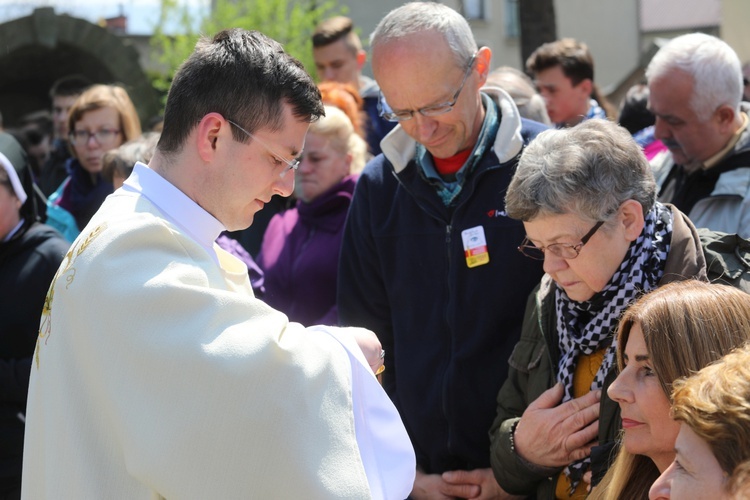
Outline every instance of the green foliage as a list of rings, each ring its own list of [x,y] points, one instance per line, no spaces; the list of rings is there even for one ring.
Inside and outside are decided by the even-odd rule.
[[[281,43],[286,51],[301,61],[309,72],[315,77],[311,39],[315,26],[324,18],[345,14],[346,8],[338,6],[337,0],[215,0],[213,10],[203,17],[178,0],[161,0],[161,12],[151,43],[159,62],[165,69],[165,73],[153,75],[152,81],[155,88],[165,97],[175,72],[181,63],[191,54],[200,35],[212,36],[220,30],[230,28],[241,28],[259,31]],[[176,32],[171,34],[166,31]]]

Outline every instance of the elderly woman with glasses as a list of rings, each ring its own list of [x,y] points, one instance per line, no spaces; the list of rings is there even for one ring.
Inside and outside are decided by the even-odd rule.
[[[736,243],[736,236],[705,232],[700,235],[685,215],[674,208],[655,201],[656,185],[647,160],[626,129],[608,121],[593,119],[572,128],[542,132],[524,151],[506,196],[507,215],[523,221],[527,235],[518,250],[531,258],[544,260],[545,276],[529,299],[521,337],[510,359],[509,377],[498,394],[498,413],[490,432],[492,466],[499,484],[510,493],[530,495],[536,493],[538,498],[578,498],[586,496],[585,472],[592,470],[599,477],[621,426],[618,405],[606,397],[606,389],[616,375],[614,332],[620,316],[638,295],[668,282],[687,278],[708,279],[741,274],[741,265],[731,254],[717,259],[715,245]],[[607,445],[592,452],[592,446]]]
[[[49,223],[58,230],[68,239],[72,241],[88,222],[101,205],[106,197],[113,192],[113,184],[102,177],[103,158],[104,154],[141,135],[140,121],[132,101],[124,89],[115,85],[94,85],[79,96],[70,111],[68,120],[69,140],[73,155],[66,165],[69,175],[50,197],[50,203],[54,208],[48,211]]]

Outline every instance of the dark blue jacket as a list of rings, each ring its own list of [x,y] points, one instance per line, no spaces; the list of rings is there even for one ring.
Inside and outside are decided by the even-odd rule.
[[[360,177],[345,228],[339,271],[338,304],[341,324],[363,326],[377,333],[386,351],[384,385],[402,417],[414,445],[419,466],[427,473],[440,473],[447,470],[490,467],[488,431],[496,413],[495,398],[508,373],[508,360],[520,333],[526,299],[543,274],[541,263],[524,257],[516,249],[526,235],[522,223],[504,215],[504,196],[523,146],[544,127],[538,123],[520,120],[515,107],[505,94],[492,97],[500,100],[501,122],[492,150],[486,151],[450,207],[446,207],[413,161],[415,143],[399,128],[383,142],[384,153],[370,162]],[[484,227],[490,260],[486,265],[467,268],[461,232],[477,226]]]
[[[23,444],[25,429],[24,421],[32,358],[36,344],[45,298],[52,280],[70,245],[59,233],[47,225],[36,223],[26,223],[9,241],[0,243],[0,499],[9,491],[20,490]]]

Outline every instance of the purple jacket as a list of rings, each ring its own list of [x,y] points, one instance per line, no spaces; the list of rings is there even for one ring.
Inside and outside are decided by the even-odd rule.
[[[227,252],[243,261],[248,268],[249,277],[253,291],[256,297],[261,298],[264,292],[264,274],[252,257],[238,241],[228,236],[226,232],[222,232],[216,240],[217,245]]]
[[[287,314],[290,320],[306,325],[323,324],[336,325],[338,321],[336,306],[336,289],[338,261],[344,225],[357,177],[352,175],[345,178],[339,183],[310,203],[297,202],[295,207],[274,216],[267,227],[257,262],[265,274],[265,294],[263,298],[269,305]]]

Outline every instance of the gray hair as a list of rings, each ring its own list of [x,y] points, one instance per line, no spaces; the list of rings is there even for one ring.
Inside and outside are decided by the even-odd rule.
[[[713,36],[701,33],[693,33],[674,38],[657,52],[647,67],[646,74],[649,83],[676,69],[691,75],[694,79],[694,86],[689,105],[701,121],[707,120],[718,107],[725,105],[729,106],[738,114],[743,93],[743,78],[740,60],[734,50],[723,41]]]
[[[487,78],[486,86],[496,86],[506,91],[511,97],[515,103],[521,116],[544,124],[551,125],[550,121],[543,98],[539,95],[530,78],[522,72],[514,68],[507,66],[501,66],[490,72]]]
[[[514,219],[530,221],[539,216],[570,213],[594,221],[606,221],[614,214],[622,203],[631,199],[641,203],[645,214],[653,207],[656,197],[656,184],[649,164],[640,148],[626,129],[610,121],[599,119],[590,119],[572,128],[545,131],[538,135],[523,152],[513,178],[508,188],[505,201],[507,214]]]
[[[149,163],[154,155],[160,135],[158,132],[145,132],[140,136],[126,142],[116,148],[106,152],[102,158],[102,176],[111,183],[115,174],[127,179],[132,171],[136,162]]]
[[[370,36],[370,46],[373,51],[379,45],[385,44],[408,36],[429,31],[434,31],[442,34],[450,48],[458,66],[464,66],[478,48],[470,27],[466,19],[453,9],[442,4],[434,2],[411,2],[389,12],[378,24]]]

